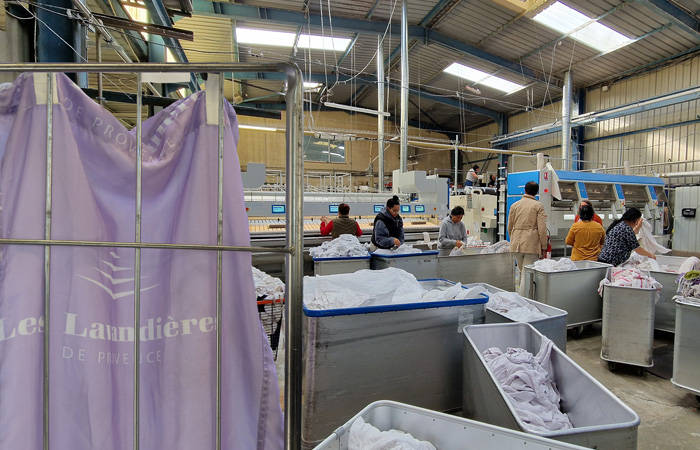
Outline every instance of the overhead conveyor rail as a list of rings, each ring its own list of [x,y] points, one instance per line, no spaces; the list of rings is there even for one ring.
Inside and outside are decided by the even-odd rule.
[[[298,66],[287,63],[265,64],[218,63],[192,64],[145,64],[108,63],[94,64],[64,63],[48,64],[0,64],[0,72],[18,73],[23,72],[40,73],[47,72],[47,105],[53,105],[55,96],[54,72],[77,73],[137,73],[137,85],[136,162],[136,202],[134,242],[110,242],[51,240],[52,202],[53,108],[47,108],[46,133],[46,186],[45,239],[0,239],[0,245],[35,245],[44,246],[45,289],[44,304],[43,433],[44,450],[49,450],[49,347],[50,340],[49,325],[51,250],[53,246],[125,247],[135,248],[134,329],[140,329],[140,249],[145,248],[217,251],[217,324],[221,323],[222,295],[222,251],[282,253],[287,255],[286,291],[287,307],[285,330],[286,359],[285,372],[285,449],[299,449],[301,444],[301,324],[303,284],[303,206],[302,99],[302,75]],[[282,247],[240,247],[223,245],[223,159],[224,125],[223,102],[219,102],[218,127],[218,192],[217,245],[190,245],[141,242],[142,184],[142,158],[141,121],[143,109],[142,73],[169,73],[174,72],[205,73],[218,73],[218,98],[224,98],[224,74],[232,72],[280,72],[286,75],[288,88],[286,95],[286,222],[289,226],[286,233],[286,245]],[[216,450],[221,450],[221,428],[222,326],[216,326],[217,334]],[[139,375],[141,362],[137,361],[134,365],[133,449],[139,450]],[[134,332],[134,355],[139,354],[141,337]]]

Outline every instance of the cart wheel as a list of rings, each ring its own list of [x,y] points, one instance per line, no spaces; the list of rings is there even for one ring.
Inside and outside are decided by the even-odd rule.
[[[608,368],[608,370],[612,372],[616,371],[617,367],[617,366],[616,362],[610,361],[607,362]]]
[[[641,377],[642,376],[644,376],[646,369],[645,367],[637,367],[636,372],[637,375]]]
[[[696,399],[700,404],[700,395],[696,395]]]
[[[579,326],[572,328],[572,335],[574,338],[578,338],[582,335],[584,330],[584,326],[582,325],[583,326]]]

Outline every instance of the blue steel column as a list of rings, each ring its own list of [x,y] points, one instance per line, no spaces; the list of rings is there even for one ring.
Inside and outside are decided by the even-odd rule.
[[[67,9],[73,9],[72,0],[38,0],[39,7],[36,8],[37,23],[36,36],[36,49],[38,62],[83,62],[71,47],[74,43],[75,23],[63,13]],[[75,81],[76,75],[72,73],[68,76]]]

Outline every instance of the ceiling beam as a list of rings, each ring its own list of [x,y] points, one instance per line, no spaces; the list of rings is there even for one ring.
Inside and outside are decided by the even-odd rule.
[[[320,15],[307,16],[302,12],[275,9],[223,2],[212,2],[205,0],[193,0],[193,14],[223,17],[262,23],[321,28],[321,19]],[[562,80],[552,80],[548,75],[479,48],[458,39],[450,37],[434,30],[419,26],[408,26],[409,39],[417,39],[426,44],[434,43],[478,58],[501,67],[528,79],[545,83],[563,85]],[[385,35],[385,33],[400,36],[400,27],[391,27],[387,33],[387,24],[383,22],[339,17],[333,17],[333,27],[335,31],[357,32],[363,34]]]
[[[450,106],[492,118],[497,118],[500,114],[499,112],[483,107],[475,105],[450,97],[434,93],[415,87],[409,87],[409,94],[435,101]],[[337,83],[341,84],[352,81],[353,83],[367,85],[376,85],[376,79],[371,79],[363,77],[352,77],[345,75],[333,74],[313,73],[304,75],[304,81],[325,83],[327,79],[329,83]],[[236,73],[232,76],[237,80],[255,79],[276,80],[282,81],[286,79],[284,74],[280,73],[265,73],[263,78],[260,73],[250,72]],[[400,84],[390,82],[386,84],[391,89],[400,91]],[[226,73],[226,77],[231,78],[232,73]]]
[[[128,43],[128,45],[132,50],[137,61],[148,61],[148,54],[147,45],[143,37],[138,32],[131,30],[124,30],[124,36]],[[125,11],[119,1],[99,0],[98,3],[100,8],[107,13],[113,13],[118,17],[124,19],[132,19]]]
[[[151,17],[151,21],[156,24],[166,27],[173,27],[173,23],[168,14],[162,0],[144,0],[144,3]],[[188,59],[178,39],[175,39],[171,37],[162,37],[165,44],[171,51],[177,60],[182,63],[189,63]],[[190,79],[189,88],[194,92],[200,90],[195,74],[190,74]]]
[[[660,16],[669,21],[675,26],[682,30],[696,39],[700,37],[700,24],[697,19],[679,7],[667,0],[638,0],[650,10]]]

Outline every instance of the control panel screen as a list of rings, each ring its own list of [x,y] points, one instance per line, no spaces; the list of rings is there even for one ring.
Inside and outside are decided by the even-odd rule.
[[[380,213],[382,211],[383,207],[383,205],[374,205],[374,212],[376,213]]]
[[[409,205],[401,205],[401,213],[410,213],[411,211],[411,206]]]
[[[336,213],[337,215],[338,211],[339,205],[329,205],[329,213]]]
[[[273,205],[272,204],[271,209],[272,214],[283,214],[286,212],[285,205]]]
[[[416,205],[415,208],[415,212],[418,213],[425,213],[425,206],[423,205]]]

